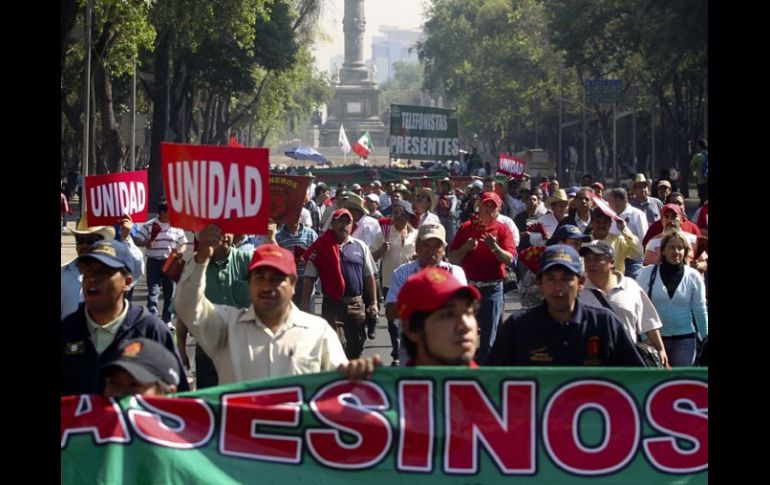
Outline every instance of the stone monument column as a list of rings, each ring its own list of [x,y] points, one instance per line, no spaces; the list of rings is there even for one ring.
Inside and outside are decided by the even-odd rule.
[[[364,64],[363,44],[365,27],[364,6],[364,0],[345,0],[345,7],[343,23],[343,29],[345,36],[345,59],[340,74],[340,82],[343,84],[355,84],[368,79],[368,72]]]
[[[349,140],[357,140],[365,131],[369,131],[376,150],[383,150],[386,146],[385,127],[379,116],[379,92],[376,81],[365,64],[363,48],[365,26],[364,7],[364,0],[345,0],[345,9],[343,21],[343,29],[345,36],[345,59],[339,74],[339,81],[335,87],[335,97],[329,104],[327,121],[321,130],[320,145],[325,147],[336,146],[340,125],[344,125]]]

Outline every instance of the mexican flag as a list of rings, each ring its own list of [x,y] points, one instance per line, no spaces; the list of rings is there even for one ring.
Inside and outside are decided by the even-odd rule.
[[[362,157],[366,158],[372,150],[373,146],[370,135],[368,129],[355,144],[353,147],[353,151],[358,154]]]

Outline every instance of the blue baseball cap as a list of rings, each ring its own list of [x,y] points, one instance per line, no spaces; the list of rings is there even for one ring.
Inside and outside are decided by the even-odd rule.
[[[102,240],[96,242],[91,248],[90,252],[82,255],[78,258],[79,262],[88,259],[95,259],[109,267],[114,268],[126,268],[132,275],[135,275],[135,261],[128,247],[125,243],[115,240]]]
[[[568,239],[574,240],[578,240],[582,242],[587,242],[591,241],[591,236],[584,234],[574,225],[566,224],[558,228],[546,243],[546,245],[554,245]]]
[[[577,275],[581,275],[583,272],[582,264],[578,252],[570,246],[561,244],[546,247],[541,256],[540,263],[540,270],[538,274],[540,275],[550,268],[557,265],[563,266]]]

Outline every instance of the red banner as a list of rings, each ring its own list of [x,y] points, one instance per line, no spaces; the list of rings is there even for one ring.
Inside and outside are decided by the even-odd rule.
[[[87,211],[87,222],[89,226],[114,225],[126,215],[130,216],[134,222],[142,222],[147,220],[147,210],[148,178],[147,171],[135,171],[104,175],[88,176],[84,179]]]
[[[518,179],[522,179],[526,168],[526,160],[515,156],[504,153],[499,153],[499,166],[496,172]]]
[[[170,225],[194,231],[202,230],[207,224],[217,224],[226,232],[242,234],[266,234],[268,217],[271,205],[269,187],[269,150],[262,148],[242,148],[218,146],[161,143],[161,157],[164,188],[169,204]]]
[[[270,194],[271,198],[270,217],[276,224],[290,224],[297,221],[304,203],[307,190],[313,178],[312,176],[295,176],[271,174],[270,179]]]

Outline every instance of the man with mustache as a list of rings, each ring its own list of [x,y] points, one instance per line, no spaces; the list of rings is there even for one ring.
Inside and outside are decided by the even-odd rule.
[[[292,302],[297,278],[297,272],[294,255],[289,251],[274,244],[264,244],[256,247],[249,266],[249,290],[251,306],[240,309],[225,305],[214,305],[204,295],[206,284],[205,272],[216,247],[224,236],[219,226],[209,225],[198,234],[199,244],[197,253],[186,265],[179,282],[174,306],[196,340],[212,359],[219,375],[219,385],[274,376],[307,374],[345,367],[348,363],[337,336],[323,319],[302,311]]]
[[[348,209],[341,208],[336,210],[331,217],[331,226],[304,254],[306,264],[303,283],[302,308],[311,309],[311,291],[316,279],[320,276],[323,294],[322,315],[337,334],[349,359],[360,358],[367,337],[365,321],[367,314],[372,318],[376,318],[379,312],[377,298],[374,261],[371,251],[365,242],[352,236],[353,216]]]
[[[394,329],[397,333],[400,323],[397,319],[399,314],[397,303],[403,288],[409,277],[422,270],[431,267],[438,267],[449,272],[463,285],[468,284],[463,267],[443,261],[446,247],[446,230],[441,224],[427,223],[420,227],[415,241],[416,260],[398,266],[393,272],[385,299],[385,309],[388,322],[394,321]],[[401,359],[398,357],[397,346],[394,345],[394,360],[392,365],[399,365]]]

